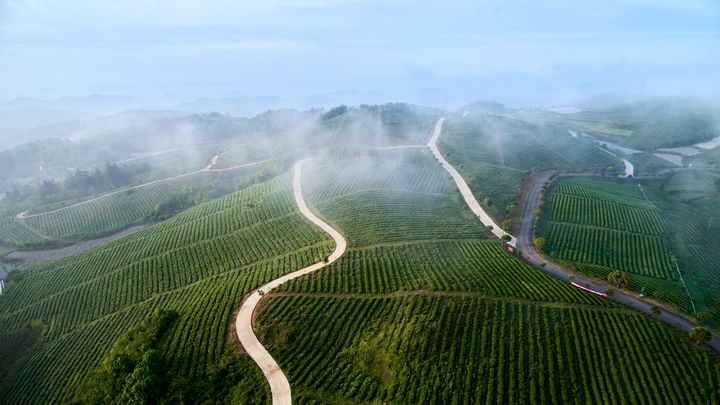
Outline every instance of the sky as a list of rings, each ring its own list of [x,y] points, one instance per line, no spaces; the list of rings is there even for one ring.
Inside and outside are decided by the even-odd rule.
[[[438,1],[322,0],[201,1],[135,0],[0,0],[0,100],[19,96],[54,97],[61,95],[120,94],[147,96],[174,95],[200,97],[257,96],[261,95],[294,96],[349,91],[383,94],[429,94],[430,98],[451,94],[513,102],[550,102],[609,91],[625,91],[710,96],[720,93],[720,2],[701,0],[515,1],[452,0]]]

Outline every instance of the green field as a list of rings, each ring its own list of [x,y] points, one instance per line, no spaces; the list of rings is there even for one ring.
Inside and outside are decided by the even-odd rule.
[[[225,400],[205,385],[211,385],[209,369],[222,374],[233,370],[235,376],[221,382],[226,389],[262,380],[262,375],[249,358],[232,356],[236,344],[228,338],[231,315],[247,292],[280,275],[320,260],[329,253],[332,243],[327,236],[298,213],[291,194],[290,175],[286,174],[273,180],[195,207],[167,221],[134,234],[30,270],[13,272],[1,301],[0,340],[16,344],[21,335],[16,332],[30,325],[38,325],[44,332],[35,335],[38,343],[27,342],[35,348],[25,355],[2,364],[0,395],[4,403],[59,403],[69,401],[86,374],[95,367],[121,334],[159,308],[176,311],[179,315],[159,346],[166,388],[191,403]],[[268,392],[253,400],[263,404]]]
[[[203,199],[224,194],[244,182],[238,179],[253,179],[253,174],[263,170],[263,164],[226,172],[198,172],[158,181],[135,187],[121,190],[78,204],[55,204],[52,211],[35,216],[33,210],[28,214],[28,218],[22,219],[7,217],[0,221],[0,244],[11,247],[32,248],[55,245],[103,236],[117,232],[136,224],[149,221],[151,215],[174,195],[186,194],[190,206]],[[228,183],[234,184],[228,191]]]
[[[439,148],[446,158],[461,174],[479,201],[489,196],[494,203],[487,209],[491,215],[504,216],[506,206],[514,203],[517,188],[530,171],[557,169],[579,172],[587,170],[604,170],[609,166],[622,167],[619,160],[597,148],[594,144],[584,139],[573,138],[565,129],[554,125],[533,124],[500,116],[485,115],[447,119],[443,127],[443,132],[438,142]]]
[[[720,238],[708,219],[712,208],[703,198],[713,198],[713,191],[704,184],[696,184],[691,181],[702,174],[681,172],[662,180],[644,182],[641,190],[637,183],[629,180],[620,182],[586,178],[571,178],[558,180],[551,190],[539,225],[541,235],[548,239],[547,252],[555,252],[558,259],[569,262],[577,270],[583,264],[585,273],[603,278],[613,269],[622,270],[631,274],[630,288],[637,291],[644,287],[647,295],[652,297],[659,289],[661,298],[684,311],[692,313],[692,306],[679,280],[677,268],[681,270],[697,311],[710,311],[716,320],[720,318],[720,303],[716,297],[720,292],[720,273],[717,266],[720,261]],[[693,197],[701,189],[705,197]],[[712,174],[702,175],[702,179],[714,178]]]
[[[294,389],[294,404],[334,403],[463,404],[610,404],[643,403],[648,404],[713,403],[719,399],[717,388],[718,371],[712,357],[678,341],[676,336],[662,325],[628,311],[494,299],[465,295],[412,293],[407,295],[363,296],[323,295],[273,297],[258,319],[260,334],[287,374]]]
[[[638,186],[631,182],[620,183],[594,181],[587,178],[560,179],[551,192],[546,217],[549,222],[541,228],[541,232],[548,241],[546,249],[560,259],[578,263],[594,264],[624,271],[635,274],[664,279],[672,279],[673,267],[667,244],[662,237],[666,227],[659,210],[644,198]]]
[[[718,371],[712,357],[682,342],[668,327],[596,296],[581,291],[528,266],[506,253],[495,241],[477,240],[467,233],[457,235],[453,240],[434,240],[385,242],[397,238],[392,234],[399,221],[409,220],[409,214],[390,209],[367,214],[365,221],[381,224],[372,230],[377,243],[350,248],[336,263],[285,284],[272,296],[256,321],[259,336],[290,379],[295,403],[439,403],[566,403],[603,404],[640,403],[653,404],[698,403],[719,398]],[[376,200],[344,199],[345,210],[331,210],[316,202],[315,210],[334,224],[352,223],[360,204],[374,206],[387,196],[373,194]],[[367,178],[396,176],[379,168],[348,185],[347,194],[354,196],[381,183],[364,182]],[[320,167],[332,177],[352,162],[366,162],[351,156]],[[457,228],[457,224],[447,221],[442,225],[433,224],[429,227]],[[421,219],[425,212],[409,210]],[[334,195],[328,200],[344,198]]]
[[[670,326],[609,300],[577,289],[521,261],[494,238],[466,206],[453,181],[427,148],[372,149],[368,146],[417,145],[428,141],[439,111],[401,104],[329,110],[311,127],[300,126],[291,134],[281,119],[271,132],[292,144],[301,140],[324,150],[302,166],[301,187],[309,208],[344,235],[349,249],[335,262],[271,291],[257,309],[255,326],[259,338],[289,378],[295,404],[699,404],[720,402],[720,372],[717,356],[697,347]],[[223,180],[221,192],[150,227],[62,259],[12,271],[0,301],[0,404],[123,403],[133,388],[147,394],[145,403],[270,404],[270,389],[262,373],[237,342],[233,321],[245,295],[264,283],[328,257],[335,247],[331,238],[300,214],[293,197],[292,172],[275,173],[293,163],[289,158],[270,168],[257,168]],[[601,279],[616,267],[631,273],[630,287],[690,312],[690,301],[675,277],[674,258],[684,267],[695,300],[720,320],[720,275],[712,270],[714,256],[710,247],[719,237],[703,229],[699,214],[663,190],[662,180],[644,182],[645,198],[636,182],[561,177],[548,192],[539,226],[560,261]],[[439,146],[479,196],[491,196],[495,215],[513,201],[518,185],[531,169],[603,169],[618,160],[556,125],[541,126],[499,116],[467,116],[448,119]],[[0,237],[41,244],[116,229],[139,220],[162,204],[172,190],[188,190],[205,185],[221,174],[202,173],[181,178],[193,184],[158,183],[113,197],[109,209],[101,199],[56,213],[24,220],[5,218],[0,223]],[[224,155],[221,165],[259,155],[271,146]],[[244,129],[274,124],[270,115]],[[226,125],[215,129],[224,135],[238,128]],[[112,399],[97,397],[101,392],[114,392]]]
[[[317,211],[343,234],[351,247],[366,246],[371,244],[427,240],[484,239],[484,228],[469,210],[461,210],[464,203],[459,195],[451,191],[452,183],[440,165],[431,156],[429,149],[408,148],[404,149],[375,151],[361,150],[337,150],[308,163],[304,169],[303,188],[307,200]]]

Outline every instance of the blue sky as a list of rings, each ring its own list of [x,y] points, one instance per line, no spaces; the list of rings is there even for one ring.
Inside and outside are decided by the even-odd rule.
[[[456,92],[523,95],[535,92],[559,94],[567,98],[598,92],[623,90],[681,94],[719,94],[720,85],[720,4],[715,1],[694,0],[626,1],[366,1],[360,0],[176,1],[154,0],[71,1],[9,0],[0,2],[0,95],[5,98],[21,95],[43,95],[104,93],[154,95],[166,93],[207,96],[236,95],[295,95],[325,93],[337,90],[403,92],[435,87]]]

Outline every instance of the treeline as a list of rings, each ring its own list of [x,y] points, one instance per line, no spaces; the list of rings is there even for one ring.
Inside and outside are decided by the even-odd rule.
[[[20,203],[23,207],[42,205],[64,200],[73,199],[110,191],[126,185],[133,176],[148,172],[153,168],[149,163],[131,162],[133,163],[107,165],[102,170],[98,168],[93,171],[78,170],[72,175],[67,177],[62,181],[49,180],[37,183],[36,187],[28,187],[16,188],[6,194],[6,198],[1,201],[5,209],[12,210]]]

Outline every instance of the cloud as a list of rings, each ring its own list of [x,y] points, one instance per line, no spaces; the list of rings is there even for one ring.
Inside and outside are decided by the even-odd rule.
[[[383,83],[403,78],[415,84],[433,80],[518,74],[536,77],[557,74],[558,68],[571,66],[592,76],[607,66],[643,66],[654,69],[720,68],[720,57],[707,50],[720,48],[720,28],[708,2],[693,0],[687,8],[673,1],[539,2],[523,0],[497,1],[404,1],[360,0],[179,1],[159,0],[73,1],[5,0],[0,11],[0,90],[20,87],[20,83],[40,83],[45,87],[59,81],[77,86],[116,86],[163,82],[197,82],[213,79],[257,84],[283,83],[283,88],[323,83],[354,87],[368,82]]]

